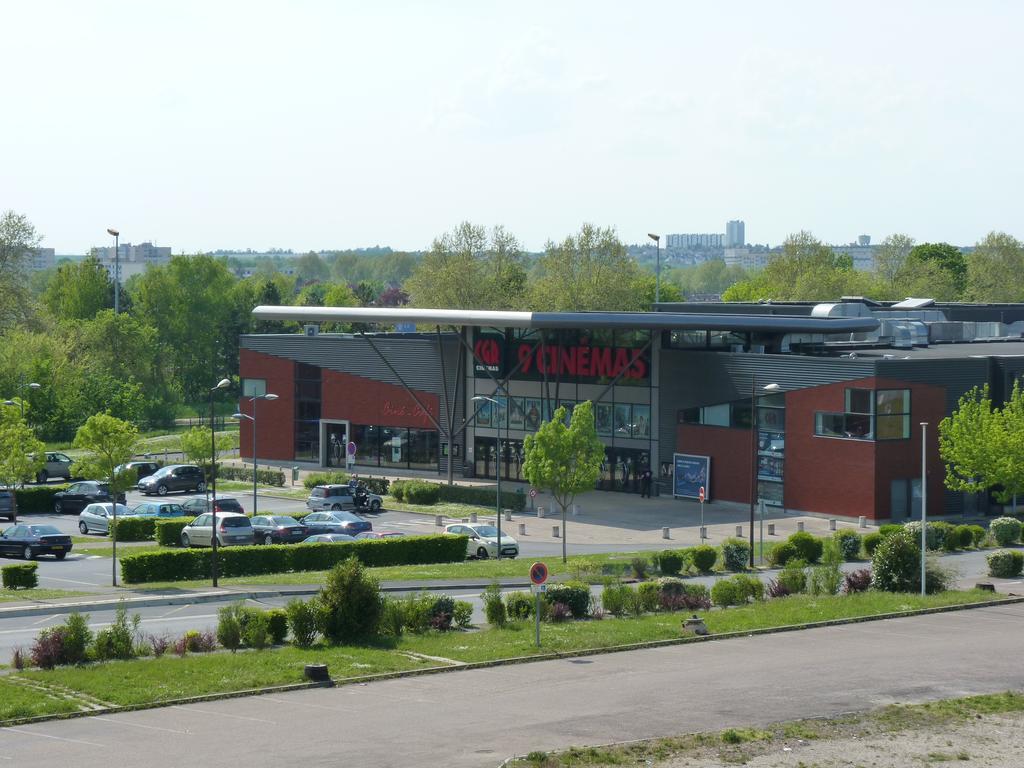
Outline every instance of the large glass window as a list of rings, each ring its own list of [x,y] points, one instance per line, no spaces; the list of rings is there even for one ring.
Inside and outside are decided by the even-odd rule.
[[[910,390],[872,390],[849,388],[845,394],[845,411],[841,413],[818,412],[815,417],[815,434],[819,436],[869,440],[906,439],[910,437]]]
[[[321,380],[321,371],[319,367],[305,364],[297,363],[295,367],[295,426],[294,437],[295,459],[307,461],[320,461],[320,456]]]
[[[896,439],[906,439],[910,437],[910,390],[878,390],[876,394],[877,434],[879,440]]]
[[[380,466],[408,467],[408,430],[404,428],[382,427],[380,431],[381,436],[380,449]]]
[[[425,469],[435,469],[438,464],[438,433],[433,430],[408,429],[408,459],[410,468]]]

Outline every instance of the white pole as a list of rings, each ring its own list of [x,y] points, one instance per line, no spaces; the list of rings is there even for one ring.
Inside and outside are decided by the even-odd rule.
[[[920,593],[922,597],[926,594],[926,573],[927,511],[927,474],[926,453],[927,423],[923,421],[920,425],[922,429],[921,464],[921,581]]]

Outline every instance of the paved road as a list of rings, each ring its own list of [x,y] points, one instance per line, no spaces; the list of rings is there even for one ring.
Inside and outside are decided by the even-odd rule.
[[[1024,667],[1009,660],[1018,658],[1024,606],[1016,605],[706,643],[377,682],[371,684],[222,701],[0,730],[0,763],[48,767],[107,768],[112,758],[124,765],[176,768],[200,755],[206,768],[347,765],[370,766],[496,766],[507,754],[773,722],[809,716],[828,716],[894,702],[908,702],[1024,688]]]

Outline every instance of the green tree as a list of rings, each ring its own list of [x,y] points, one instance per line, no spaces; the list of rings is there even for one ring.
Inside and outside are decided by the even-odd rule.
[[[1013,236],[1000,232],[991,232],[965,257],[967,269],[966,279],[967,285],[967,299],[983,302],[1017,302],[1024,299],[1024,245]]]
[[[211,446],[211,429],[206,426],[196,426],[181,434],[179,438],[180,449],[190,462],[201,465],[208,470],[210,462],[211,447],[215,450],[217,462],[223,454],[237,448],[237,434],[230,432],[221,432],[216,435]]]
[[[923,243],[914,247],[909,254],[908,261],[913,265],[930,265],[938,268],[946,279],[950,281],[958,296],[965,291],[967,283],[967,264],[964,254],[959,248],[944,242],[938,243]]]
[[[471,309],[514,309],[521,307],[527,278],[523,253],[516,238],[500,226],[494,227],[489,234],[484,227],[464,222],[459,226],[435,239],[429,251],[415,268],[404,286],[414,306],[425,307]]]
[[[90,256],[80,263],[66,263],[61,265],[51,279],[43,296],[43,301],[54,318],[60,320],[84,320],[94,318],[102,309],[113,307],[113,284],[105,268],[95,256]]]
[[[294,263],[296,274],[301,281],[306,282],[317,282],[326,281],[330,276],[330,268],[320,255],[315,252],[311,251],[296,259]]]
[[[894,288],[901,273],[914,247],[914,239],[904,234],[894,234],[885,238],[875,251],[874,258],[874,271],[886,286]]]
[[[641,295],[641,308],[646,311],[651,310],[654,305],[657,294],[657,280],[656,275],[642,269],[634,284],[634,290]],[[663,273],[660,289],[660,300],[664,303],[685,301],[680,288],[677,284],[666,280]]]
[[[26,216],[8,210],[0,216],[0,326],[7,327],[28,318],[32,312],[27,279],[28,265],[34,250],[40,245],[41,237]]]
[[[561,509],[563,562],[566,562],[566,511],[578,494],[594,489],[605,455],[604,446],[597,437],[592,402],[586,401],[575,406],[570,422],[566,425],[566,409],[560,406],[554,413],[551,421],[543,423],[535,434],[527,435],[524,442],[525,458],[523,465],[524,475],[534,487],[549,491]]]
[[[20,407],[6,406],[0,411],[0,481],[6,488],[13,488],[33,479],[42,468],[45,461],[45,446],[25,423],[20,414]],[[17,514],[17,500],[15,496],[14,503],[15,518]]]

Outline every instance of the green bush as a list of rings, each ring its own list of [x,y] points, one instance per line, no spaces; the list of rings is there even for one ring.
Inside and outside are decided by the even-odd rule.
[[[820,560],[824,543],[822,539],[815,537],[807,532],[796,532],[788,537],[787,541],[795,547],[799,558],[810,564],[815,564]]]
[[[883,538],[903,530],[904,526],[900,524],[892,523],[888,524],[885,524],[879,527],[878,532]]]
[[[915,539],[910,531],[904,531],[886,536],[876,550],[872,560],[872,586],[880,590],[894,592],[920,592],[920,550],[919,539]],[[925,583],[925,590],[928,594],[945,590],[952,579],[952,574],[944,570],[934,561],[928,560],[926,564]]]
[[[30,486],[16,489],[15,494],[18,514],[33,513],[52,513],[54,504],[53,497],[58,492],[67,490],[69,484]]]
[[[653,612],[657,610],[660,604],[660,599],[662,590],[662,586],[660,581],[650,581],[639,584],[636,591],[638,595],[641,608],[643,612]]]
[[[974,546],[974,535],[972,530],[972,526],[966,525],[958,525],[955,529],[953,536],[957,542],[957,548],[969,548]],[[981,529],[983,534],[984,536],[984,529]]]
[[[581,582],[570,581],[548,585],[548,591],[544,594],[545,601],[550,605],[561,603],[567,606],[574,618],[586,618],[589,610],[590,596],[590,588],[588,584]]]
[[[1018,550],[999,550],[986,555],[990,576],[1002,578],[1011,578],[1019,576],[1024,568],[1024,553]]]
[[[499,583],[495,582],[487,587],[481,596],[484,606],[486,620],[491,626],[500,628],[505,626],[508,616],[506,610],[505,604],[502,599],[501,589]]]
[[[400,637],[404,634],[406,620],[405,607],[405,601],[387,597],[385,597],[380,624],[380,630],[382,634],[394,637]]]
[[[998,545],[1002,547],[1009,546],[1017,543],[1020,539],[1022,526],[1020,521],[1015,518],[1003,516],[992,520],[989,526],[989,530]]]
[[[628,598],[626,593],[631,591],[629,587],[613,579],[607,579],[604,584],[601,596],[602,607],[607,612],[615,616],[621,616],[627,611],[626,607]]]
[[[390,494],[398,501],[404,501],[404,494],[405,486],[408,481],[402,480],[394,480],[390,486]]]
[[[872,557],[881,541],[883,540],[883,535],[879,532],[873,532],[866,534],[863,538],[863,544],[865,552],[868,557]]]
[[[78,664],[85,661],[88,649],[93,640],[93,634],[88,625],[89,615],[75,611],[67,616],[63,625],[64,633],[64,650],[67,664]],[[122,605],[117,610],[117,616],[123,621],[127,612]],[[126,658],[131,658],[130,648],[129,654]]]
[[[182,517],[180,518],[167,518],[154,520],[154,532],[153,537],[159,545],[169,547],[176,547],[180,545],[181,533],[185,526],[193,521],[194,517]]]
[[[454,602],[452,617],[455,624],[462,629],[466,629],[472,626],[473,605],[468,601],[464,601],[458,600]]]
[[[630,562],[630,569],[634,578],[641,581],[647,578],[647,572],[650,565],[650,562],[647,557],[633,557]]]
[[[287,605],[285,610],[287,614],[288,623],[295,645],[299,647],[311,647],[315,641],[317,633],[316,626],[316,605],[313,601],[307,602],[297,599],[293,599]]]
[[[252,468],[226,465],[218,465],[217,477],[221,479],[243,481],[252,483],[253,478]],[[285,472],[279,470],[259,469],[256,476],[258,485],[282,487],[286,484]]]
[[[934,526],[939,540],[939,547],[946,551],[954,551],[961,548],[960,539],[955,525],[944,521],[937,521],[929,523],[929,527]]]
[[[270,618],[267,612],[253,607],[243,607],[239,616],[241,627],[241,638],[244,645],[252,649],[261,650],[267,647],[271,642]]]
[[[751,598],[758,600],[763,599],[763,585],[758,578],[742,574],[737,574],[728,578],[719,579],[711,588],[711,598],[714,604],[724,607],[746,604]]]
[[[718,557],[718,553],[715,547],[707,544],[703,544],[692,548],[690,551],[690,558],[693,565],[700,573],[707,573],[713,570]]]
[[[271,641],[275,645],[280,645],[284,643],[286,639],[288,631],[288,615],[286,609],[277,608],[267,611],[268,625]]]
[[[808,592],[813,595],[836,595],[843,583],[843,576],[841,570],[841,564],[844,559],[839,543],[836,539],[830,539],[823,542],[823,549],[822,564],[811,569],[808,584]]]
[[[927,549],[933,551],[943,549],[945,540],[948,530],[952,528],[948,523],[931,521],[927,523],[927,528],[925,536]],[[916,520],[904,523],[904,528],[914,536],[916,541],[920,542],[921,538],[921,521]]]
[[[108,522],[112,535],[116,533],[116,539],[120,542],[132,542],[153,540],[155,532],[155,524],[158,518],[144,517],[119,516],[116,521],[111,518]]]
[[[799,594],[804,592],[807,586],[807,580],[803,560],[795,559],[788,562],[785,568],[780,571],[777,580],[786,590],[790,594]]]
[[[3,588],[15,590],[20,588],[25,589],[30,589],[38,587],[38,563],[26,563],[13,565],[3,566],[0,570]]]
[[[783,541],[774,546],[767,554],[768,560],[771,565],[775,567],[780,567],[784,566],[791,560],[799,557],[796,547],[789,542]]]
[[[490,508],[497,508],[497,490],[492,488],[483,488],[430,482],[419,480],[398,480],[391,483],[389,492],[396,500],[416,504],[424,504],[429,505],[441,501],[474,505]],[[501,508],[521,512],[526,507],[526,497],[522,490],[510,491],[506,489],[501,495]],[[426,498],[419,502],[417,498]]]
[[[737,538],[729,538],[722,542],[721,547],[723,563],[726,569],[732,571],[742,571],[746,570],[749,564],[751,550],[748,542]]]
[[[852,561],[859,559],[861,548],[861,537],[856,531],[849,529],[842,529],[835,532],[834,537],[839,546],[840,551],[845,561]]]
[[[240,616],[242,609],[241,604],[234,603],[218,609],[218,622],[216,632],[217,641],[225,648],[235,653],[242,644],[242,624]]]
[[[658,568],[663,575],[676,575],[681,572],[686,563],[684,551],[680,550],[665,550],[657,555]]]
[[[412,480],[408,482],[405,488],[404,495],[406,502],[411,504],[428,506],[436,503],[440,498],[440,486],[436,484],[423,481]]]
[[[309,490],[319,485],[346,485],[352,477],[347,472],[339,471],[333,472],[328,472],[312,473],[306,476],[303,481],[304,487]]]
[[[987,536],[987,532],[981,525],[970,525],[966,527],[970,529],[973,546],[977,548],[980,548],[984,546]]]
[[[383,609],[383,602],[376,578],[366,572],[362,563],[354,556],[332,568],[318,597],[317,629],[328,640],[335,643],[349,643],[373,636],[377,633]]]
[[[138,642],[140,635],[139,627],[141,622],[140,614],[135,614],[129,619],[127,609],[122,602],[117,608],[114,622],[97,633],[93,642],[93,657],[100,661],[115,659],[126,660],[134,658],[138,655]]]
[[[528,593],[520,592],[509,592],[505,597],[505,604],[508,617],[513,620],[524,620],[533,616],[534,610],[534,601],[533,596]]]

